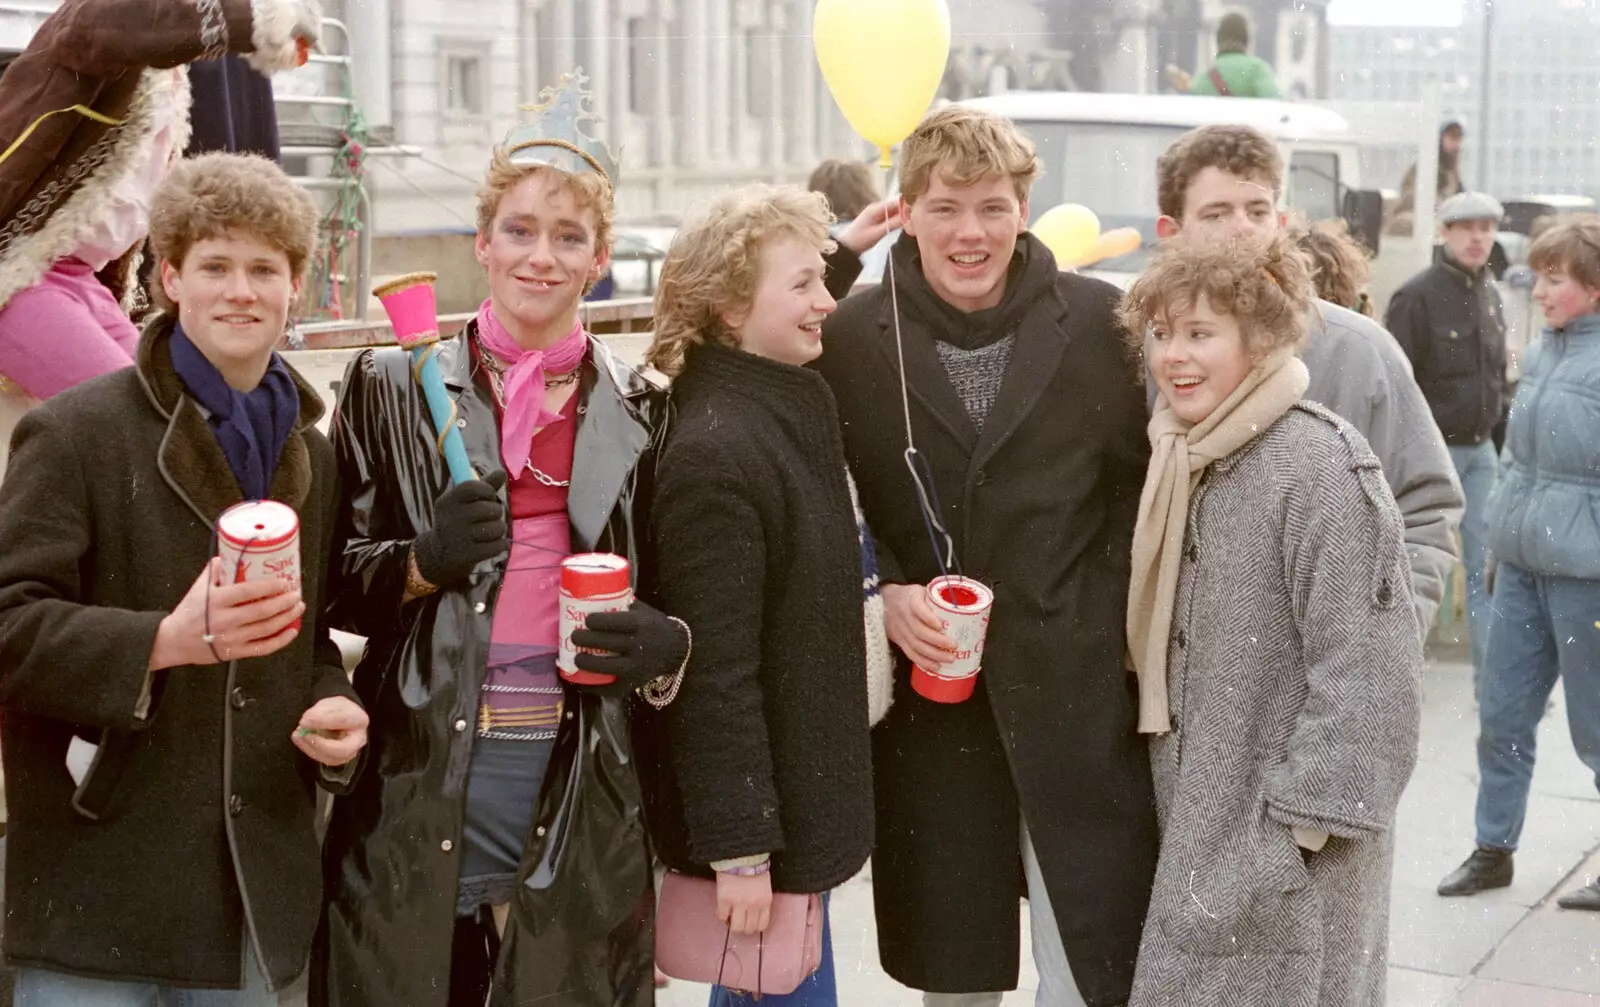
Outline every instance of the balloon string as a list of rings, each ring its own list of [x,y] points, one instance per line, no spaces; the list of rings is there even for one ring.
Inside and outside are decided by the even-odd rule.
[[[907,446],[903,456],[917,494],[918,502],[933,553],[942,574],[948,576],[953,568],[960,573],[952,537],[941,518],[942,511],[936,492],[932,489],[933,479],[931,471],[915,446],[913,432],[898,299],[893,248],[887,256],[888,278]],[[941,538],[944,546],[942,552],[939,546]]]

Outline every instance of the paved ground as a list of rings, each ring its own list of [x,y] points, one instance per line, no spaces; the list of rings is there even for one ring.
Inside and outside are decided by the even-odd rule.
[[[1468,665],[1452,659],[1431,663],[1427,676],[1419,766],[1400,809],[1391,932],[1390,1005],[1398,1007],[1600,1007],[1600,915],[1557,910],[1554,896],[1600,873],[1600,799],[1592,779],[1572,751],[1560,696],[1541,729],[1538,771],[1513,887],[1460,901],[1441,899],[1433,892],[1438,881],[1471,851],[1476,769],[1474,750],[1477,728]],[[877,965],[869,871],[843,888],[833,902],[841,1007],[912,1007],[920,997],[886,977]],[[704,1007],[706,989],[673,981],[657,1000],[660,1007]],[[1035,976],[1025,954],[1019,989],[1005,997],[1005,1007],[1032,1004]]]
[[[1561,911],[1554,906],[1555,896],[1600,874],[1600,795],[1571,748],[1560,694],[1541,731],[1539,764],[1514,886],[1461,901],[1441,899],[1433,893],[1438,880],[1470,852],[1476,775],[1474,753],[1476,722],[1468,666],[1456,659],[1431,663],[1427,676],[1419,766],[1400,808],[1391,933],[1390,1004],[1394,1007],[1600,1007],[1600,915]],[[870,869],[841,889],[834,900],[835,949],[843,1007],[908,1007],[920,1003],[918,995],[887,978],[878,966],[873,928]],[[658,996],[659,1007],[704,1007],[706,989],[674,981]],[[1035,975],[1025,950],[1019,989],[1004,998],[1006,1007],[1032,1004]],[[296,990],[283,998],[285,1007],[304,1004],[303,994]]]

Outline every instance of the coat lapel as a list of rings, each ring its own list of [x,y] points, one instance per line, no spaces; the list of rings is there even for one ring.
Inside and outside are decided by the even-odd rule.
[[[435,355],[444,382],[456,405],[457,423],[469,461],[480,478],[504,470],[500,439],[500,427],[487,375],[479,375],[467,341],[476,331],[476,321],[470,323],[461,336],[440,342]],[[420,414],[432,442],[437,445],[437,434],[426,406],[419,393]]]
[[[650,440],[650,431],[629,405],[629,397],[649,391],[641,375],[616,362],[602,342],[589,336],[590,354],[582,375],[571,481],[568,493],[568,514],[578,545],[587,551],[598,547],[611,516]],[[481,476],[503,469],[499,425],[486,378],[476,375],[473,359],[465,340],[476,330],[472,322],[462,337],[441,344],[437,357],[447,386],[456,400],[459,426],[470,461]]]
[[[964,453],[970,455],[979,443],[978,433],[935,350],[932,335],[908,312],[900,311],[900,346],[897,345],[894,297],[886,297],[879,318],[879,348],[886,356],[892,373],[898,382],[900,371],[900,351],[903,346],[905,375],[911,398],[920,403],[924,410],[959,443]],[[883,394],[898,396],[900,388],[883,388]]]
[[[568,515],[579,546],[588,551],[597,547],[613,512],[650,441],[651,433],[630,407],[627,397],[647,391],[642,377],[614,361],[608,349],[595,337],[589,336],[591,351],[582,376],[580,408],[568,502]]]
[[[1013,434],[1042,399],[1044,391],[1055,377],[1070,339],[1066,323],[1067,307],[1056,286],[1023,316],[1018,328],[1012,357],[997,398],[986,419],[981,436],[973,453],[972,471],[980,469]]]
[[[225,509],[243,501],[241,489],[202,408],[186,393],[172,365],[168,346],[172,320],[161,315],[146,328],[139,345],[137,364],[139,378],[152,405],[169,422],[158,453],[158,468],[167,483],[202,521],[212,527]],[[269,496],[299,511],[309,496],[312,478],[311,457],[304,436],[322,416],[325,407],[318,393],[290,366],[300,401],[300,413],[295,433],[287,440],[275,471]]]

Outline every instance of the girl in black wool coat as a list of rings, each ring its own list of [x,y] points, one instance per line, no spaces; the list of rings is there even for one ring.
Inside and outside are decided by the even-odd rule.
[[[855,505],[832,395],[821,377],[803,367],[821,353],[821,322],[837,305],[824,282],[831,216],[823,197],[795,189],[754,186],[723,198],[678,236],[663,267],[648,362],[673,378],[674,410],[661,454],[650,523],[662,607],[695,627],[694,649],[676,701],[644,727],[665,749],[646,800],[661,858],[675,871],[717,879],[717,916],[739,934],[766,930],[774,892],[826,893],[862,869],[874,841],[869,724],[888,708],[889,662],[870,546]],[[832,1006],[837,1000],[825,926],[823,966],[782,1002]],[[735,995],[718,987],[711,1004],[731,1003]]]

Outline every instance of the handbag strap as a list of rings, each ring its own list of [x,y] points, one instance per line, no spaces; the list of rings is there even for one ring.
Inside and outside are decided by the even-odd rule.
[[[725,938],[724,948],[719,963],[719,968],[716,985],[722,986],[728,951],[731,945],[731,920],[729,921]]]
[[[752,992],[754,1000],[758,1001],[762,1000],[762,975],[764,964],[764,931],[758,935],[758,957],[757,980],[755,988]],[[723,986],[723,978],[732,935],[731,919],[727,927],[727,931],[716,983],[719,987]]]

